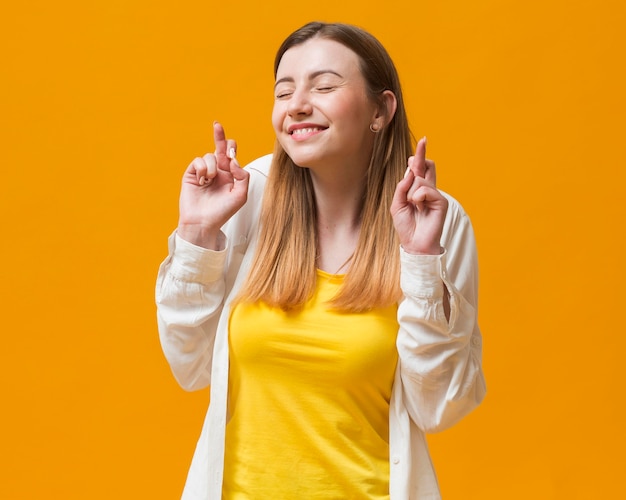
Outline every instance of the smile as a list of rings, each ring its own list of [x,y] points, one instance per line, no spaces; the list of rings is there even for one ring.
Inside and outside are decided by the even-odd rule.
[[[324,128],[318,127],[306,127],[308,128],[303,128],[295,129],[290,132],[291,135],[296,136],[300,136],[307,135],[319,132],[323,130],[324,130]]]

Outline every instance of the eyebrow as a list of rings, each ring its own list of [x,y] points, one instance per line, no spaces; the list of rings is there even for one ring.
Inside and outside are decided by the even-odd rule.
[[[342,78],[342,75],[333,70],[328,69],[319,70],[314,72],[309,75],[309,80],[312,80],[321,75],[326,74],[332,74]],[[274,89],[279,84],[285,82],[293,82],[295,81],[293,77],[283,77],[275,82]]]

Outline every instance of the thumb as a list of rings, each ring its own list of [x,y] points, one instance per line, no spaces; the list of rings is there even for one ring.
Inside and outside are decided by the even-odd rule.
[[[245,169],[240,166],[236,158],[232,158],[230,162],[230,171],[234,179],[238,181],[243,181],[247,183],[249,179],[249,173]]]
[[[391,206],[391,210],[392,214],[394,213],[402,207],[405,206],[408,201],[408,193],[413,183],[415,176],[413,171],[408,167],[404,177],[397,185],[394,193]]]

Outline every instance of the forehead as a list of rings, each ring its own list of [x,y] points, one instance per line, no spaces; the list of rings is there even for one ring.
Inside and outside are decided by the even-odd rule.
[[[282,57],[277,70],[277,79],[282,77],[313,73],[321,69],[331,69],[344,76],[349,76],[355,73],[360,74],[359,59],[356,53],[344,45],[333,40],[318,38],[312,38],[287,50]]]

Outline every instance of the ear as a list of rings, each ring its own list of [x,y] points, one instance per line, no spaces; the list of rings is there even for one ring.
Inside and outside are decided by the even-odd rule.
[[[390,90],[385,90],[381,95],[381,105],[377,110],[375,117],[375,121],[379,121],[382,127],[387,126],[393,118],[395,114],[397,107],[397,100],[395,94]]]

